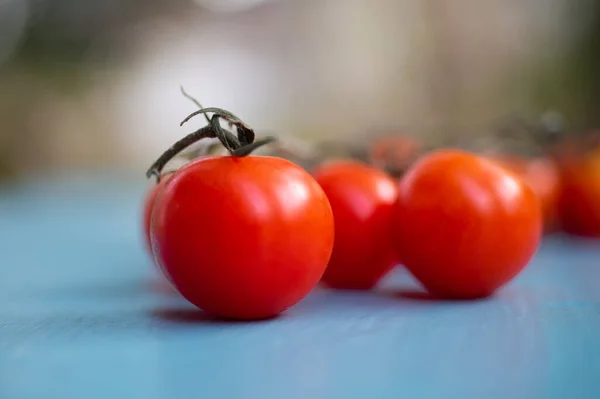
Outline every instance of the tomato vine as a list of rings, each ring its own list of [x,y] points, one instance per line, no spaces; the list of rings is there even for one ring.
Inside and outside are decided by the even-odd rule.
[[[256,136],[254,130],[232,113],[226,110],[220,108],[212,107],[203,108],[197,100],[190,96],[181,88],[182,94],[201,108],[187,116],[179,125],[182,126],[195,117],[203,114],[208,124],[184,137],[176,142],[163,153],[149,168],[146,173],[147,178],[155,177],[158,183],[160,180],[162,171],[166,164],[175,156],[186,148],[198,141],[207,138],[217,138],[233,157],[243,157],[249,155],[258,148],[277,140],[273,136],[266,137],[256,140]],[[229,127],[236,127],[236,134],[222,127],[220,120],[225,120],[229,125]],[[207,115],[212,112],[212,117]]]

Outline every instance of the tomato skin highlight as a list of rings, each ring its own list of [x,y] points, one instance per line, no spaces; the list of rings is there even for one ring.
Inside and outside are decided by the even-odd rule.
[[[513,278],[525,267],[536,251],[542,234],[542,218],[539,200],[530,187],[523,181],[490,160],[462,151],[444,150],[431,153],[421,159],[409,170],[400,183],[398,199],[395,209],[393,230],[394,240],[398,253],[406,267],[432,295],[443,298],[470,299],[486,297]]]
[[[371,289],[399,262],[390,240],[391,217],[398,190],[396,181],[377,168],[356,161],[337,161],[322,166],[316,169],[313,174],[327,195],[333,211],[335,226],[335,237],[333,251],[329,264],[321,281],[328,287],[339,289]]]
[[[162,192],[154,208],[151,231],[154,253],[163,271],[187,300],[207,312],[222,318],[249,320],[272,317],[298,302],[318,283],[330,258],[334,237],[334,224],[331,208],[324,192],[312,176],[298,166],[282,158],[250,156],[239,158],[224,156],[196,160],[179,170]]]

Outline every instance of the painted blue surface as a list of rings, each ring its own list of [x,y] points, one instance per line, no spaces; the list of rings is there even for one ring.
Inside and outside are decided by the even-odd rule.
[[[213,322],[163,287],[143,249],[139,228],[139,211],[143,185],[100,175],[92,180],[77,179],[34,182],[24,187],[0,189],[0,399],[59,398],[113,399],[156,398],[328,398],[492,398],[600,398],[600,248],[592,243],[557,237],[548,239],[528,269],[493,299],[476,302],[434,302],[418,294],[418,288],[404,272],[395,273],[377,293],[340,293],[318,290],[278,319],[256,323]]]

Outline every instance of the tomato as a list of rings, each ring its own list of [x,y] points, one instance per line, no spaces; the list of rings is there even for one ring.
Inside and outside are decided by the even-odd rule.
[[[560,223],[562,228],[568,233],[581,236],[592,237],[600,237],[600,151],[596,150],[586,154],[572,154],[562,158],[561,167],[563,188],[560,196],[559,207]]]
[[[376,285],[378,281],[398,263],[397,258],[390,241],[391,212],[397,197],[397,182],[379,169],[356,161],[337,161],[318,168],[313,174],[325,192],[330,202],[333,212],[335,224],[335,237],[332,256],[322,279],[324,284],[333,288],[346,289],[369,289]]]
[[[540,157],[540,158],[527,159],[516,157],[492,157],[492,159],[504,167],[521,177],[532,189],[537,194],[540,201],[544,223],[547,230],[552,230],[556,224],[558,203],[561,190],[561,179],[559,169],[555,163],[549,159]]]
[[[156,184],[150,187],[148,191],[144,200],[143,215],[144,231],[144,235],[146,242],[146,246],[149,252],[152,252],[150,236],[150,229],[152,209],[153,209],[156,198],[160,191],[168,181],[172,175],[172,173],[164,175],[160,181]]]
[[[420,149],[420,144],[416,141],[407,137],[399,136],[392,136],[379,139],[373,143],[369,150],[369,156],[370,160],[373,164],[390,172],[395,176],[400,176],[410,165],[415,159]]]
[[[194,305],[218,317],[234,319],[262,319],[277,315],[303,298],[317,284],[324,272],[332,251],[334,239],[334,224],[332,211],[326,195],[312,176],[298,166],[282,158],[251,156],[243,157],[215,156],[195,160],[177,171],[158,197],[152,216],[151,235],[154,254],[163,271],[183,296]]]
[[[476,298],[489,296],[498,288],[512,279],[524,268],[536,251],[542,233],[542,217],[538,198],[525,182],[490,160],[463,151],[445,150],[431,153],[418,161],[404,176],[399,186],[399,192],[394,214],[393,237],[397,251],[405,266],[433,296],[451,298]]]

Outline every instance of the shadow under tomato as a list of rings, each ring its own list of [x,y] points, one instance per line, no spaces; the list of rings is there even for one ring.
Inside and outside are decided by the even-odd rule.
[[[423,291],[416,290],[410,289],[405,290],[399,290],[392,292],[392,296],[402,299],[414,301],[440,301],[440,299],[427,292]]]
[[[489,300],[494,297],[492,296],[473,298],[454,298],[438,297],[423,290],[413,289],[399,289],[394,290],[381,290],[381,294],[397,298],[402,300],[424,302],[449,303],[459,303],[480,302]]]
[[[260,323],[276,319],[280,316],[278,315],[263,319],[247,320],[220,318],[205,312],[199,309],[179,308],[160,308],[151,311],[151,317],[172,323],[183,324],[245,324]]]

